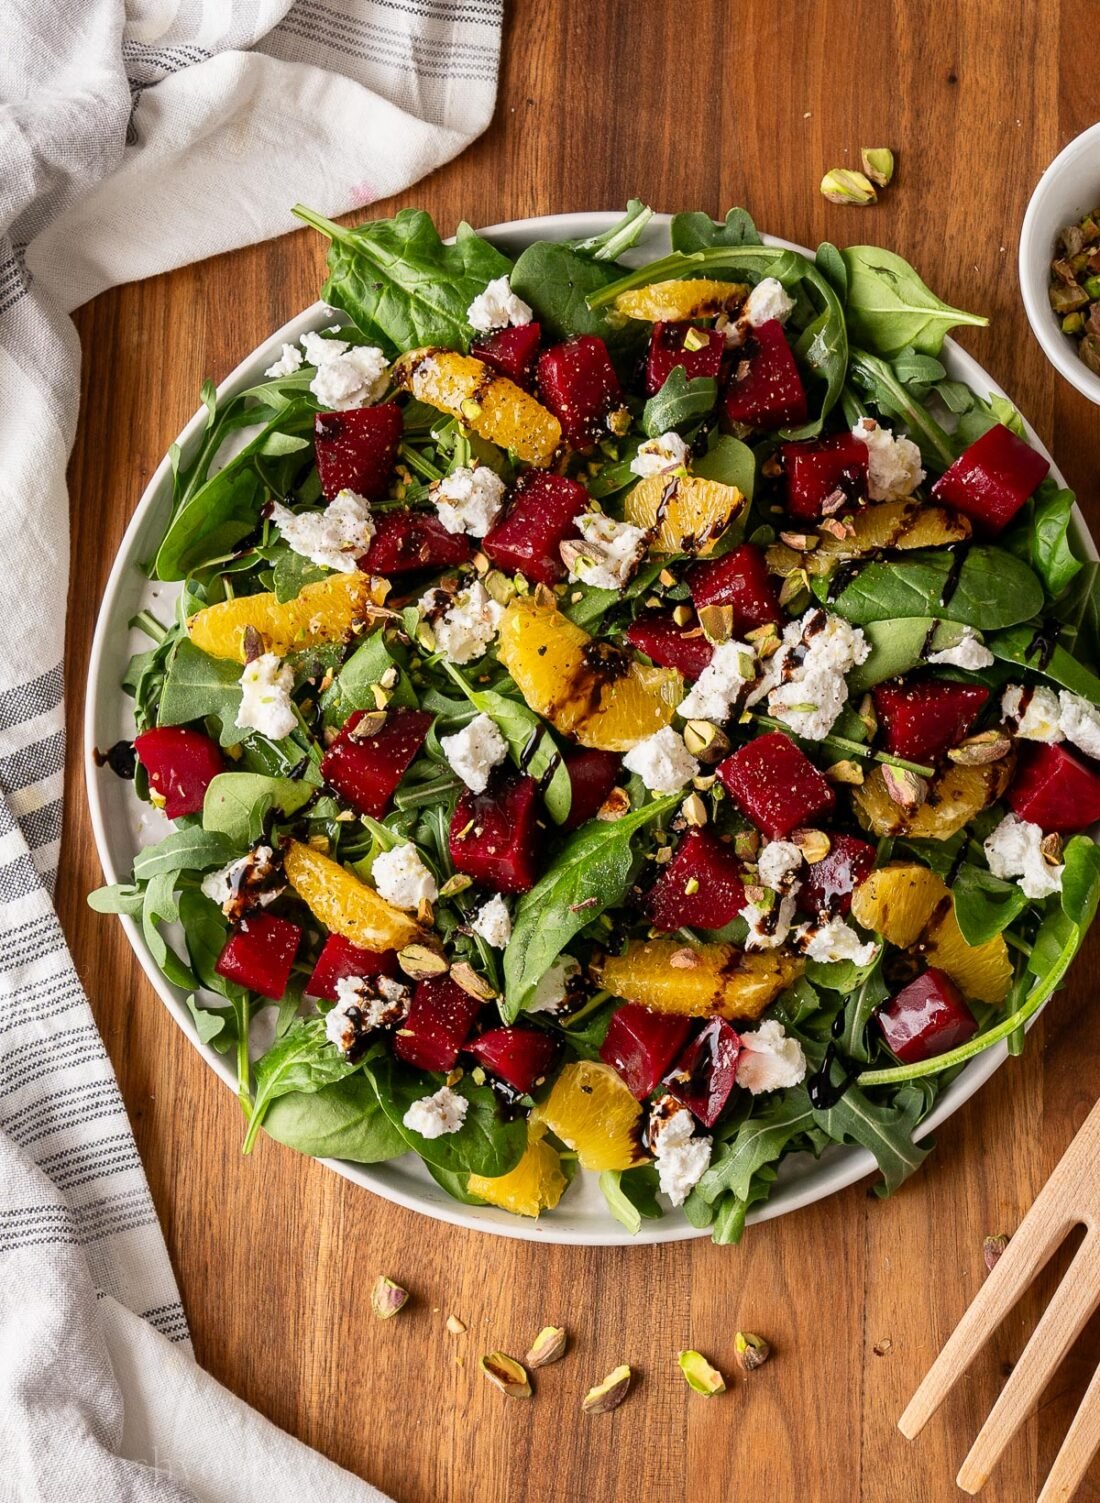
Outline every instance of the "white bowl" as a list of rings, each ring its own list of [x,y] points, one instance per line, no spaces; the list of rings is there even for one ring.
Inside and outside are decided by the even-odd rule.
[[[1100,406],[1100,378],[1078,358],[1075,342],[1063,333],[1048,300],[1051,261],[1055,257],[1058,232],[1067,225],[1078,222],[1087,213],[1100,206],[1100,122],[1073,139],[1045,170],[1031,197],[1022,226],[1019,250],[1019,274],[1024,305],[1031,328],[1052,365],[1081,393]]]

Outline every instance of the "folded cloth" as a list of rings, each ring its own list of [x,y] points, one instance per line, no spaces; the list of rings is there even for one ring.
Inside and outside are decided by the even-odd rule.
[[[331,216],[398,191],[455,155],[487,126],[494,105],[503,0],[71,0],[6,0],[0,64],[0,550],[5,588],[0,604],[0,1503],[53,1499],[125,1503],[324,1497],[335,1503],[380,1499],[378,1492],[277,1431],[197,1368],[191,1356],[185,1316],[116,1082],[51,904],[61,831],[64,730],[62,659],[68,555],[65,468],[76,422],[80,350],[69,311],[102,289],[292,229],[289,207],[299,197]]]

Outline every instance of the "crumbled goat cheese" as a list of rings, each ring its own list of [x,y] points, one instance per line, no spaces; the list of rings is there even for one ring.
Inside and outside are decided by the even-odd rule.
[[[1059,695],[1061,710],[1059,724],[1065,737],[1090,757],[1100,759],[1100,710],[1083,698],[1063,689]]]
[[[1024,739],[1046,742],[1060,742],[1065,736],[1060,724],[1062,709],[1058,696],[1053,690],[1043,686],[1026,689],[1018,685],[1010,685],[1003,691],[1001,703],[1002,714],[1013,727],[1013,734]]]
[[[567,1000],[571,982],[579,974],[580,965],[574,958],[562,953],[550,966],[538,982],[531,999],[525,1008],[526,1012],[558,1012]]]
[[[331,1022],[335,1013],[341,1012],[344,1018],[343,1032],[346,1036],[349,1019],[360,1034],[403,1020],[407,1014],[412,994],[408,986],[387,977],[372,978],[351,976],[339,978],[336,983],[337,1005],[327,1016],[327,1034],[331,1041],[340,1042],[332,1035],[340,1025]],[[340,1044],[346,1052],[352,1047],[351,1043]]]
[[[741,1052],[737,1062],[736,1083],[753,1095],[798,1085],[805,1077],[807,1066],[802,1047],[796,1039],[787,1036],[781,1023],[768,1019],[756,1031],[741,1034]]]
[[[629,582],[647,552],[649,539],[647,531],[632,524],[617,521],[601,513],[590,512],[579,517],[576,524],[583,540],[569,539],[561,544],[561,555],[569,570],[569,578],[601,589],[620,590]]]
[[[512,931],[512,920],[505,899],[497,893],[479,908],[470,925],[473,931],[494,948],[503,949],[508,945]]]
[[[753,287],[735,319],[726,314],[719,315],[715,327],[725,335],[727,347],[739,347],[744,344],[750,330],[773,320],[786,321],[794,307],[794,303],[776,277],[767,277]]]
[[[851,961],[858,966],[869,965],[877,953],[878,947],[873,941],[863,942],[856,931],[841,918],[835,917],[818,926],[807,926],[800,937],[800,945],[805,955],[813,961],[824,963]]]
[[[707,1136],[694,1136],[695,1122],[691,1112],[679,1107],[658,1123],[651,1142],[654,1153],[661,1191],[667,1195],[674,1206],[682,1205],[709,1165],[712,1149],[712,1139]]]
[[[495,523],[503,505],[505,486],[500,477],[487,465],[479,465],[473,468],[461,466],[443,478],[434,489],[433,496],[440,521],[448,533],[484,537]]]
[[[1019,887],[1029,899],[1041,899],[1061,890],[1064,866],[1048,864],[1041,850],[1043,831],[1037,824],[1019,819],[1015,814],[1008,814],[985,840],[983,848],[992,875],[1005,879],[1019,878]]]
[[[871,418],[863,418],[856,423],[852,430],[853,435],[868,447],[868,494],[871,500],[880,501],[905,499],[911,496],[924,477],[919,448],[908,437],[895,438],[891,432]]]
[[[729,719],[746,686],[755,680],[757,672],[756,653],[748,643],[729,641],[716,645],[710,662],[697,679],[692,689],[678,707],[678,714],[685,719],[701,719],[721,723]]]
[[[787,941],[795,915],[795,892],[800,884],[794,883],[787,892],[781,895],[776,902],[766,908],[750,902],[740,911],[748,926],[745,948],[751,950],[763,950],[779,948]]]
[[[800,848],[791,842],[776,840],[770,842],[761,849],[757,863],[759,880],[762,885],[777,891],[783,891],[789,884],[789,879],[801,868],[803,857]]]
[[[971,627],[964,627],[959,641],[953,646],[930,655],[928,660],[931,664],[956,667],[969,670],[979,670],[988,667],[995,661],[994,655],[984,644],[976,632]]]
[[[273,653],[263,653],[245,666],[240,678],[242,698],[235,723],[243,729],[253,729],[273,740],[279,740],[290,734],[299,723],[290,697],[294,680],[293,670]]]
[[[469,1105],[468,1100],[444,1085],[432,1095],[421,1098],[413,1102],[406,1111],[402,1119],[405,1126],[425,1138],[433,1139],[458,1131],[464,1123]]]
[[[415,845],[410,842],[406,842],[388,851],[379,853],[374,860],[372,868],[373,883],[379,895],[399,908],[415,911],[422,900],[434,901],[438,896],[437,884],[431,872],[424,864]]]
[[[871,646],[860,629],[818,607],[811,607],[802,618],[786,626],[781,646],[766,663],[764,674],[747,698],[748,705],[757,702],[766,692],[770,711],[799,736],[817,741],[828,735],[849,697],[844,675],[867,658]]]
[[[346,487],[341,490],[322,512],[294,513],[278,502],[272,503],[271,516],[282,536],[293,552],[320,566],[350,574],[358,570],[358,557],[367,551],[376,532],[367,500]]]
[[[347,340],[325,338],[309,331],[301,339],[306,361],[317,368],[309,389],[326,409],[341,411],[372,404],[380,398],[386,387],[389,367],[383,352],[375,346],[350,346]]]
[[[688,466],[692,450],[678,433],[670,431],[642,443],[630,465],[630,470],[636,475],[643,477],[669,473]]]
[[[440,590],[432,590],[419,601],[420,612],[429,617],[436,644],[449,661],[462,665],[481,657],[496,636],[505,609],[487,593],[483,584],[478,580],[458,591],[452,599]],[[434,614],[442,608],[442,614]]]
[[[281,880],[281,862],[277,862],[271,845],[261,844],[219,870],[205,875],[200,886],[203,894],[216,904],[227,917],[239,917],[251,908],[267,906],[285,890],[286,883]]]
[[[627,770],[639,775],[648,790],[661,794],[669,794],[679,791],[699,773],[700,764],[688,751],[681,735],[667,726],[637,744],[624,756],[623,763]]]
[[[516,326],[529,324],[532,319],[532,308],[511,291],[509,277],[502,276],[489,282],[484,291],[473,299],[467,310],[467,322],[477,331],[486,333],[512,325]]]
[[[265,376],[275,379],[291,375],[299,369],[303,362],[303,356],[297,347],[292,344],[283,342],[279,359],[265,371]]]
[[[457,733],[440,738],[440,745],[451,767],[473,793],[482,793],[487,786],[491,772],[506,759],[508,752],[507,742],[496,723],[486,714],[480,713]]]

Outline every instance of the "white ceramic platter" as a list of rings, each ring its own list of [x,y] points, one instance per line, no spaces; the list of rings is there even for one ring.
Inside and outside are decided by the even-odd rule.
[[[134,797],[132,786],[97,766],[92,752],[135,734],[130,702],[119,686],[131,653],[148,648],[148,639],[127,624],[143,608],[168,621],[177,587],[150,581],[138,566],[154,553],[165,529],[171,506],[171,472],[167,456],[159,465],[137,507],[110,575],[95,634],[88,677],[84,755],[91,818],[106,882],[128,881],[136,851],[166,835],[169,823]],[[369,1166],[327,1159],[328,1165],[355,1183],[391,1201],[452,1224],[524,1240],[586,1245],[655,1244],[710,1234],[692,1227],[679,1212],[671,1211],[659,1222],[646,1221],[633,1239],[608,1213],[594,1175],[579,1174],[558,1208],[534,1222],[491,1207],[468,1207],[452,1200],[433,1182],[415,1155]],[[806,1154],[785,1159],[770,1199],[748,1218],[753,1223],[796,1210],[877,1171],[872,1156],[863,1149],[834,1147],[817,1160]],[[513,258],[533,240],[585,238],[602,232],[619,216],[609,213],[584,213],[523,220],[492,227],[483,233]],[[217,389],[221,401],[258,382],[279,354],[282,343],[333,323],[331,312],[319,302],[290,321],[244,359]],[[232,1061],[199,1043],[181,991],[164,981],[134,920],[120,919],[150,982],[191,1043],[229,1087],[235,1086]],[[1008,1053],[1001,1043],[975,1058],[947,1089],[919,1131],[925,1136],[952,1115],[1002,1065]],[[943,357],[950,377],[964,381],[983,395],[1002,392],[973,359],[948,338]],[[668,216],[654,216],[640,244],[623,260],[640,265],[669,252]],[[186,463],[198,446],[207,413],[199,411],[177,439]],[[273,1149],[268,1147],[251,1162],[260,1175]],[[1078,515],[1079,536],[1093,557],[1095,552]],[[783,248],[791,243],[768,237],[768,243]],[[1029,430],[1031,443],[1043,450],[1035,434]]]

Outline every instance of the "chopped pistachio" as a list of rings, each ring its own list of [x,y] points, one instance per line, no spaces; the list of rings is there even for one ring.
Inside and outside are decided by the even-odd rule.
[[[596,814],[597,819],[604,822],[614,822],[624,817],[630,810],[630,797],[626,790],[619,785],[612,789]]]
[[[839,784],[858,786],[862,785],[865,780],[864,769],[856,762],[849,759],[841,759],[825,769],[824,775],[828,781]]]
[[[1010,754],[1012,747],[1011,739],[1000,731],[990,730],[967,738],[956,747],[951,748],[948,752],[949,759],[958,765],[967,766],[977,766],[988,765],[1001,760]]]
[[[684,891],[685,895],[690,896],[697,894],[700,887],[699,879],[693,876],[688,879],[684,885]]]
[[[464,418],[471,422],[475,420],[482,415],[482,405],[472,398],[466,398],[461,402],[460,407],[461,412]]]
[[[816,534],[802,532],[782,531],[779,535],[781,541],[789,547],[799,552],[811,551],[817,546],[819,539]]]
[[[469,995],[483,1002],[493,999],[496,994],[486,981],[474,971],[473,967],[467,962],[463,961],[451,966],[450,975],[457,985]]]
[[[717,646],[732,639],[734,614],[732,605],[703,605],[697,613],[706,639]]]
[[[670,967],[676,969],[694,969],[701,963],[697,952],[689,947],[684,947],[672,953],[668,961]]]
[[[472,884],[473,879],[465,873],[455,873],[439,888],[439,897],[448,898],[455,896],[468,889]]]
[[[375,737],[385,726],[387,717],[385,709],[377,709],[362,715],[352,730],[347,733],[350,740],[359,741]]]
[[[532,1391],[530,1381],[525,1368],[515,1359],[500,1351],[494,1351],[482,1357],[479,1365],[485,1377],[509,1397],[530,1398]]]
[[[632,1370],[628,1365],[624,1364],[617,1367],[601,1382],[589,1390],[582,1402],[582,1411],[587,1414],[600,1414],[608,1412],[619,1406],[627,1396],[632,1382]]]
[[[720,729],[710,721],[702,720],[689,720],[686,724],[683,732],[685,745],[690,753],[702,762],[714,763],[720,760],[728,754],[730,747],[728,739]]]
[[[685,800],[681,807],[681,812],[689,825],[695,827],[703,827],[707,822],[707,808],[705,803],[698,793],[693,792]]]
[[[826,173],[820,184],[820,191],[827,201],[835,204],[864,206],[877,202],[877,195],[874,185],[863,172],[849,169],[835,168]]]
[[[667,568],[663,568],[658,577],[660,583],[667,588],[674,586],[676,583],[676,578]]]
[[[752,1372],[762,1366],[768,1359],[772,1351],[767,1340],[754,1333],[738,1331],[735,1337],[735,1353],[739,1364],[746,1373]]]
[[[466,1325],[456,1316],[452,1314],[447,1317],[446,1324],[446,1328],[449,1333],[453,1335],[458,1335],[466,1333],[467,1329]]]
[[[686,332],[683,339],[683,348],[690,351],[697,351],[705,347],[707,343],[707,338],[704,331],[692,326]]]
[[[865,175],[877,186],[886,187],[892,179],[894,171],[894,154],[889,148],[861,148],[861,162]]]
[[[377,1318],[385,1320],[397,1314],[408,1302],[409,1292],[385,1276],[379,1276],[373,1285],[370,1298],[371,1308]]]
[[[991,1272],[1007,1248],[1010,1238],[1008,1234],[1003,1233],[987,1236],[983,1242],[983,1258],[987,1271]]]
[[[830,838],[824,831],[815,829],[799,829],[792,834],[791,840],[798,847],[807,863],[813,865],[825,859],[831,848]]]
[[[928,785],[925,779],[909,770],[896,767],[885,763],[882,770],[884,782],[889,799],[907,812],[912,812],[923,805],[926,800],[928,792]]]
[[[412,979],[417,980],[444,974],[448,971],[449,965],[445,957],[436,951],[423,944],[412,943],[398,952],[398,960],[401,970]]]
[[[700,1353],[694,1350],[680,1351],[678,1360],[680,1369],[689,1387],[695,1392],[708,1397],[724,1392],[727,1387],[721,1373]]]
[[[692,621],[694,613],[692,608],[685,604],[680,604],[675,607],[672,614],[675,624],[682,627],[686,626]]]
[[[736,833],[733,845],[735,855],[742,860],[754,860],[760,848],[760,836],[756,830],[748,829]]]
[[[564,1355],[567,1345],[567,1335],[564,1327],[547,1326],[540,1330],[526,1355],[526,1363],[532,1368],[536,1369],[556,1362]]]

